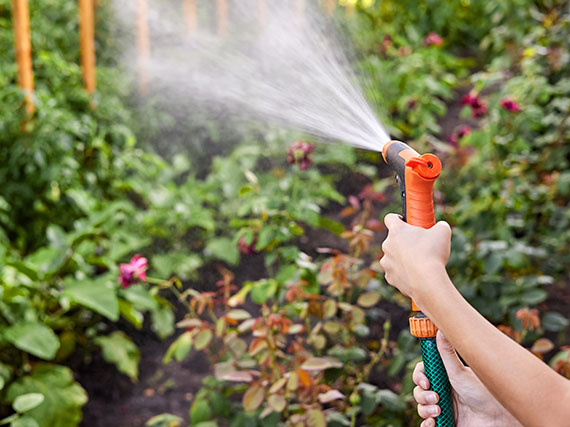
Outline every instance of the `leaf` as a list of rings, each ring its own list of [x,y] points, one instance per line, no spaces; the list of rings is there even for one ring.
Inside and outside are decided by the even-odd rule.
[[[68,297],[73,301],[102,315],[113,321],[119,320],[119,309],[118,300],[110,278],[106,275],[99,279],[68,283],[62,295]]]
[[[39,393],[30,393],[18,396],[14,401],[12,405],[15,411],[19,413],[24,413],[38,406],[43,402],[45,398],[43,394]]]
[[[44,401],[36,407],[27,412],[26,416],[34,419],[40,427],[66,427],[78,425],[82,417],[81,408],[87,401],[87,396],[84,389],[74,381],[72,371],[66,367],[43,363],[34,365],[29,375],[21,377],[8,388],[6,396],[6,402],[14,402],[18,396],[31,393],[40,393],[45,397]]]
[[[222,380],[234,382],[245,382],[247,383],[252,381],[253,379],[252,375],[249,372],[245,371],[234,371],[221,376]]]
[[[383,390],[379,390],[377,393],[380,399],[380,403],[385,407],[390,410],[398,412],[403,412],[406,407],[404,400],[399,396],[390,390],[385,389]]]
[[[163,360],[163,364],[167,364],[171,361],[173,357],[179,362],[180,362],[186,358],[190,351],[192,346],[193,338],[192,332],[188,331],[178,337],[169,347],[167,351]]]
[[[204,329],[197,334],[194,340],[195,343],[194,346],[197,350],[201,350],[205,348],[209,344],[213,337],[213,336],[212,332],[208,329]]]
[[[10,423],[10,427],[39,427],[39,425],[35,419],[27,415],[25,415],[17,418],[13,421]]]
[[[266,302],[266,300],[274,296],[277,291],[278,287],[278,282],[272,279],[268,279],[259,281],[253,284],[251,291],[251,297],[254,303],[261,305]]]
[[[320,371],[325,370],[331,368],[342,368],[343,364],[336,359],[329,357],[311,357],[304,362],[301,366],[302,369],[308,371]]]
[[[345,398],[345,397],[340,391],[332,389],[324,393],[319,394],[318,397],[319,402],[325,404],[335,400],[341,400]]]
[[[145,423],[145,427],[178,427],[182,424],[183,420],[182,418],[168,413],[164,413],[153,417]]]
[[[283,395],[279,394],[273,394],[269,396],[268,401],[268,405],[276,412],[282,412],[286,406],[286,401]]]
[[[521,302],[527,305],[535,305],[545,300],[548,295],[546,291],[542,289],[534,289],[524,293],[520,298]]]
[[[193,403],[190,410],[190,415],[191,425],[198,425],[199,423],[209,421],[212,417],[212,412],[209,404],[206,398],[202,397],[200,398],[196,398]]]
[[[249,412],[255,411],[259,407],[263,401],[265,395],[265,391],[263,387],[259,384],[255,384],[250,386],[244,394],[242,401],[243,408]]]
[[[541,323],[543,327],[547,330],[556,332],[561,331],[568,327],[569,323],[570,323],[568,319],[561,314],[556,312],[546,312],[542,318],[542,322]]]
[[[270,387],[269,392],[271,394],[277,393],[278,391],[284,387],[287,382],[287,379],[285,378],[281,378],[278,380]]]
[[[226,315],[226,317],[237,321],[242,320],[248,319],[252,317],[250,313],[245,310],[241,309],[231,309]]]
[[[156,333],[159,338],[164,339],[168,337],[174,333],[174,315],[172,309],[168,306],[160,303],[158,309],[152,311],[152,330]]]
[[[534,343],[531,349],[532,352],[540,354],[544,354],[549,352],[550,351],[554,348],[554,344],[549,339],[545,338],[540,338]]]
[[[227,238],[218,238],[210,240],[207,244],[205,251],[208,256],[222,260],[226,262],[230,265],[235,265],[239,262],[240,256],[239,251],[235,243],[231,240]]]
[[[138,348],[122,331],[115,331],[109,335],[96,338],[95,342],[102,348],[103,356],[106,361],[115,365],[119,371],[130,377],[133,382],[137,382],[138,372],[138,364],[140,360],[140,353]]]
[[[360,295],[357,301],[357,304],[362,307],[367,308],[374,306],[379,301],[381,297],[380,293],[376,292],[367,292]]]
[[[4,332],[4,338],[9,342],[19,349],[40,358],[47,360],[53,360],[60,345],[58,337],[49,327],[42,323],[36,322],[24,322],[6,328]]]
[[[319,409],[313,409],[308,411],[306,416],[307,418],[307,423],[308,427],[326,427],[326,419],[324,413]]]
[[[264,226],[260,231],[258,235],[258,240],[256,246],[256,251],[260,251],[266,248],[273,240],[275,235],[275,231],[274,227],[270,226]]]

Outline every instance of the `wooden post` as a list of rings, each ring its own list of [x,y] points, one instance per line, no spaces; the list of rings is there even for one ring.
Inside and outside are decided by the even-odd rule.
[[[228,31],[228,17],[227,0],[217,0],[217,25],[218,23],[217,31],[219,36],[222,37],[226,36]]]
[[[147,68],[150,57],[150,44],[149,37],[148,14],[148,5],[147,0],[137,0],[138,9],[137,10],[137,37],[138,55],[139,77],[139,88],[141,93],[146,93],[148,88],[148,83]]]
[[[79,0],[80,28],[80,40],[81,62],[83,73],[84,86],[87,92],[91,94],[96,90],[96,60],[94,39],[95,35],[94,12],[94,0]]]
[[[332,15],[334,12],[336,8],[336,0],[324,0],[325,2],[324,7],[325,5],[325,11],[327,15]]]
[[[184,12],[188,33],[192,34],[196,31],[197,27],[197,17],[196,0],[184,0]]]
[[[14,40],[17,66],[18,70],[18,83],[20,87],[24,92],[26,101],[26,110],[29,116],[33,115],[35,108],[33,102],[32,96],[34,89],[34,83],[32,63],[30,31],[28,0],[12,0],[13,23],[14,29]]]
[[[267,7],[266,0],[257,0],[257,15],[260,28],[264,28],[267,22]]]
[[[296,0],[295,3],[295,12],[296,24],[298,29],[302,29],[304,25],[305,13],[305,9],[306,5],[305,0]]]

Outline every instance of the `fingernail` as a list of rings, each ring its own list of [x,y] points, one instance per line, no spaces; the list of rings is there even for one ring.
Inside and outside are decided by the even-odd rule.
[[[436,393],[430,393],[427,395],[427,399],[428,403],[437,403],[437,397]]]
[[[430,409],[430,415],[434,416],[434,417],[439,415],[440,411],[439,406],[436,406]]]
[[[425,380],[423,380],[419,383],[421,383],[421,387],[425,389],[428,389],[429,387],[429,385],[427,381]]]

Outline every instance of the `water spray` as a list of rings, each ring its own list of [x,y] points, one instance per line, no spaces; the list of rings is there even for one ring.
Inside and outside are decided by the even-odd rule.
[[[433,186],[441,171],[442,166],[438,157],[432,154],[425,154],[421,155],[406,144],[399,141],[391,141],[383,146],[383,157],[387,164],[395,171],[402,202],[402,212],[403,220],[412,225],[424,228],[431,228],[435,223],[435,219],[433,199]],[[440,395],[438,404],[441,409],[441,413],[435,420],[438,427],[454,427],[454,414],[450,383],[436,344],[436,338],[437,328],[432,321],[423,314],[412,300],[412,309],[416,314],[409,319],[410,333],[420,340],[422,356],[426,375],[430,381],[431,389]]]

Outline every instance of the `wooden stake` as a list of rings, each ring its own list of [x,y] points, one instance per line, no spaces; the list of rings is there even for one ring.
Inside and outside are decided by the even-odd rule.
[[[266,0],[257,0],[257,15],[260,28],[264,28],[267,22],[267,7]]]
[[[228,27],[228,17],[227,0],[217,0],[217,17],[218,23],[217,32],[220,37],[224,37],[227,35]]]
[[[325,11],[327,15],[332,15],[334,12],[336,8],[336,0],[324,0],[325,2],[324,7],[325,5]]]
[[[197,27],[197,17],[196,0],[184,0],[184,13],[186,21],[188,33],[192,34],[196,31]]]
[[[26,101],[26,110],[29,116],[33,115],[35,108],[33,102],[32,96],[34,89],[34,81],[32,64],[30,30],[28,0],[12,0],[13,23],[14,29],[14,40],[17,66],[18,70],[18,83],[20,87],[24,92]]]
[[[305,13],[305,9],[306,5],[305,0],[296,0],[295,3],[295,10],[296,24],[298,29],[302,29],[304,25]]]
[[[79,0],[80,28],[80,40],[81,62],[83,73],[84,86],[87,92],[91,94],[96,90],[96,60],[94,39],[95,35],[94,12],[94,0]]]
[[[141,93],[146,93],[148,88],[147,68],[150,57],[150,44],[149,37],[148,14],[148,5],[147,0],[137,0],[138,9],[137,10],[137,38],[138,54],[139,76],[139,88]]]

